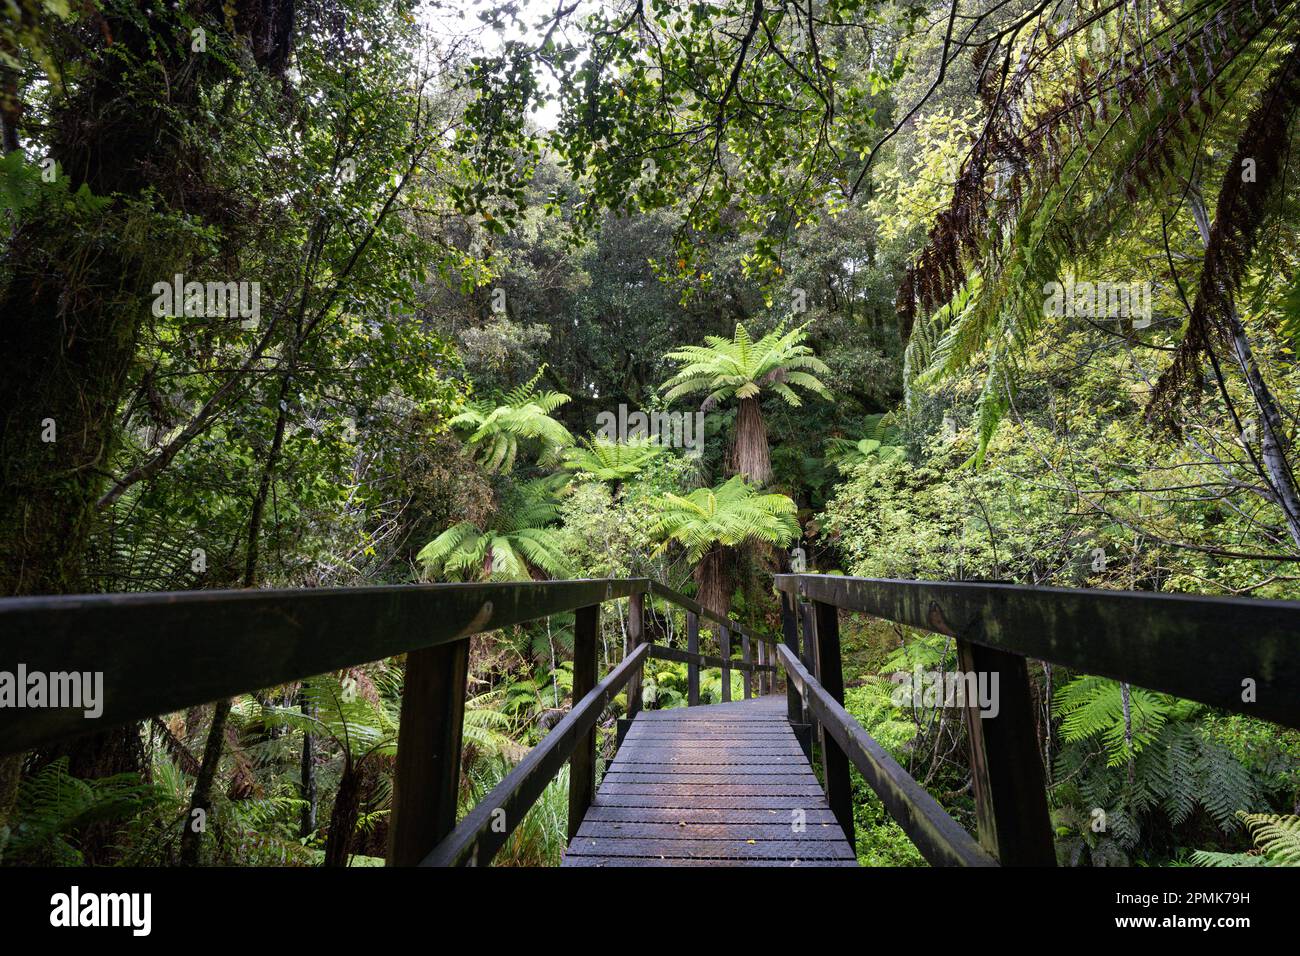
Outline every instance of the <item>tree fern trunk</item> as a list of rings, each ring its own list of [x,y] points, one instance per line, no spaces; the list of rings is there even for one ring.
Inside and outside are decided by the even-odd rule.
[[[300,837],[308,837],[317,827],[317,782],[315,770],[315,736],[308,732],[304,734],[301,757],[301,797],[305,801],[300,820]],[[301,713],[309,717],[313,715],[313,708],[301,690],[298,696]]]
[[[347,867],[352,838],[359,815],[362,779],[360,769],[352,760],[348,759],[337,791],[330,819],[324,863],[328,867]]]
[[[697,596],[700,604],[711,611],[724,616],[729,615],[732,589],[732,567],[734,556],[729,548],[716,544],[701,559],[694,572],[697,585]]]
[[[741,474],[748,481],[759,486],[766,485],[771,479],[771,464],[766,429],[758,399],[752,397],[741,399],[736,421],[736,431],[727,461],[727,474]]]

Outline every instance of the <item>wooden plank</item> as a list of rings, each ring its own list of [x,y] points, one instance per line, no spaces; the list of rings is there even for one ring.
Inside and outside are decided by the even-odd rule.
[[[429,866],[486,865],[566,761],[579,740],[595,725],[612,699],[646,658],[649,645],[643,644],[630,654],[589,693],[583,697],[501,782],[474,807],[422,863]],[[498,819],[504,826],[493,826]]]
[[[1003,865],[1056,866],[1054,839],[1046,797],[1046,784],[1034,729],[1034,707],[1024,657],[958,640],[959,667],[967,674],[997,675],[996,693],[997,715],[982,716],[978,701],[967,701],[965,713],[970,745],[972,780],[981,845]]]
[[[688,797],[700,795],[713,795],[721,797],[752,796],[756,797],[777,796],[825,797],[817,783],[781,785],[697,785],[685,783],[671,784],[626,784],[612,782],[608,784],[602,784],[601,793],[613,796],[629,796],[634,795],[672,797]]]
[[[722,732],[730,729],[743,728],[748,732],[750,728],[758,730],[782,728],[788,728],[789,724],[783,711],[775,715],[761,712],[749,718],[730,716],[711,721],[689,718],[690,714],[699,709],[682,707],[669,710],[643,712],[638,718],[636,730],[661,730],[664,725],[660,720],[665,720],[684,731],[695,730],[701,732]],[[656,715],[672,715],[684,711],[688,716],[683,718],[676,716],[656,719]],[[780,697],[780,701],[784,709],[784,697]]]
[[[783,646],[778,648],[789,680],[801,688],[826,731],[841,747],[879,797],[891,816],[907,834],[926,860],[933,865],[991,866],[997,864],[962,827],[956,823],[930,795],[816,682],[788,648]]]
[[[794,838],[793,822],[753,824],[726,823],[722,824],[706,824],[627,822],[614,823],[589,821],[584,823],[578,834],[578,839],[626,838],[694,841],[699,840],[758,841],[789,840]],[[802,841],[842,841],[843,837],[837,823],[807,826],[796,838]]]
[[[771,731],[756,732],[752,735],[741,736],[736,732],[725,734],[707,734],[691,733],[674,736],[643,734],[634,735],[630,730],[625,738],[625,745],[663,749],[704,749],[720,747],[736,747],[749,748],[769,746],[781,747],[791,743],[792,734],[788,729],[782,733]]]
[[[689,862],[698,859],[741,864],[823,858],[855,863],[854,854],[785,718],[783,697],[697,707],[685,712],[692,719],[638,719],[602,781],[597,797],[565,857],[565,865],[607,865],[662,857]],[[644,733],[652,736],[633,742],[632,735]]]
[[[766,740],[784,738],[789,735],[789,724],[755,725],[741,729],[723,728],[711,728],[706,725],[686,726],[676,728],[662,724],[646,726],[642,725],[630,727],[624,738],[630,740],[666,740],[677,741],[687,744],[693,743],[704,744],[714,741],[750,741],[761,742]]]
[[[690,765],[645,763],[641,764],[618,765],[612,764],[606,774],[624,773],[622,774],[671,773],[687,777],[692,777],[703,774],[769,775],[788,778],[792,776],[812,776],[806,767],[794,765],[785,766],[743,765],[727,765],[716,768],[710,765]]]
[[[1123,681],[1296,728],[1300,722],[1300,602],[955,582],[896,581],[821,575],[777,575],[776,585],[784,594],[803,593],[806,597],[1016,654]],[[1249,680],[1254,693],[1243,701],[1243,682]]]
[[[603,806],[625,808],[672,808],[695,809],[745,809],[749,810],[768,809],[785,810],[798,809],[809,810],[825,807],[824,796],[819,790],[813,797],[784,795],[732,795],[717,793],[656,794],[622,793],[604,793],[602,787],[593,806]]]
[[[782,765],[752,764],[726,764],[704,763],[691,764],[677,763],[633,763],[609,767],[608,774],[676,774],[687,781],[711,774],[725,774],[747,776],[773,776],[788,779],[801,778],[811,782],[817,779],[805,766],[794,763]]]
[[[576,856],[562,860],[561,867],[707,867],[711,868],[728,867],[788,867],[811,868],[834,867],[854,867],[858,865],[855,860],[799,859],[697,859]]]
[[[0,670],[13,671],[20,661],[32,672],[102,672],[102,716],[89,722],[78,709],[0,709],[0,755],[29,750],[58,740],[400,654],[459,641],[469,636],[647,590],[647,579],[474,584],[443,584],[279,590],[235,590],[0,598]]]
[[[747,741],[743,742],[705,742],[685,743],[678,741],[663,740],[635,741],[626,742],[627,754],[619,754],[629,759],[637,759],[636,755],[644,751],[670,751],[686,757],[695,756],[706,758],[714,754],[723,753],[731,755],[740,754],[767,754],[796,756],[801,753],[796,743],[784,737],[771,736],[767,738],[768,743]]]
[[[387,861],[389,866],[412,866],[418,864],[454,827],[457,808],[469,650],[467,639],[450,644],[418,650],[407,655],[405,668],[391,809]]]
[[[677,737],[638,737],[624,741],[629,753],[637,753],[645,750],[706,751],[725,751],[731,753],[797,751],[797,746],[790,732],[783,734],[769,733],[751,736],[707,737],[703,736]]]
[[[576,745],[570,758],[570,770],[568,804],[568,838],[572,839],[595,795],[596,727],[594,722],[591,727],[577,737]],[[572,700],[581,700],[596,687],[598,672],[597,648],[600,610],[599,604],[578,609],[575,613],[572,691]],[[628,677],[628,688],[632,688],[640,670],[638,666]]]
[[[646,763],[673,765],[687,764],[708,765],[739,764],[749,764],[759,766],[773,766],[779,764],[794,766],[806,766],[806,761],[801,753],[777,754],[729,754],[723,751],[701,754],[682,754],[676,751],[654,750],[623,757],[622,765]]]
[[[754,724],[747,727],[731,725],[725,728],[711,729],[703,725],[658,723],[629,729],[627,738],[633,742],[658,740],[703,745],[718,741],[737,740],[759,743],[788,739],[791,735],[789,724],[783,720],[779,723],[767,724]]]
[[[639,721],[643,721],[650,725],[660,721],[671,722],[688,722],[695,721],[704,726],[723,728],[730,726],[746,726],[754,724],[782,725],[786,720],[785,715],[756,707],[751,715],[734,711],[723,716],[712,718],[698,713],[698,708],[676,708],[671,710],[647,711],[637,716]],[[709,705],[710,710],[715,706],[720,708],[727,705]]]
[[[587,822],[656,822],[676,825],[683,822],[690,824],[763,824],[793,822],[796,818],[794,810],[730,808],[726,809],[627,807],[606,806],[598,803],[588,810]],[[807,825],[837,825],[834,815],[826,808],[807,808],[803,811]]]
[[[570,845],[567,856],[650,857],[709,859],[854,859],[852,850],[841,840],[767,840],[750,842],[746,840],[706,840],[688,841],[647,838],[580,837]]]
[[[820,683],[828,695],[843,708],[844,688],[838,620],[838,611],[834,606],[819,602],[813,605],[816,658]],[[828,801],[839,822],[850,845],[855,842],[851,781],[847,756],[836,740],[829,735],[823,734],[822,745],[824,776]]]
[[[756,772],[749,773],[714,772],[692,773],[674,772],[671,768],[645,772],[611,771],[602,778],[604,782],[626,784],[667,783],[692,786],[727,784],[736,784],[761,786],[774,785],[817,785],[817,779],[810,774],[773,774],[757,772],[764,768],[755,768]]]

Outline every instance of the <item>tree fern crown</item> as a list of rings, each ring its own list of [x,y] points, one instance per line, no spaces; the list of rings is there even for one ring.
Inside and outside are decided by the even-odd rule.
[[[773,330],[754,342],[742,323],[737,323],[733,339],[707,335],[704,346],[689,346],[667,353],[667,358],[682,367],[664,384],[668,402],[692,394],[705,393],[704,406],[710,408],[731,398],[759,398],[764,391],[775,393],[793,407],[803,404],[794,387],[808,390],[824,398],[830,398],[830,392],[817,376],[828,374],[829,369],[805,342],[807,325],[787,329],[788,321],[783,321]]]

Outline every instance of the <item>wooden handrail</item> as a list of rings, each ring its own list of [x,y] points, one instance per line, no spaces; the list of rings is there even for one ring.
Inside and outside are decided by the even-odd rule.
[[[962,703],[967,730],[980,845],[1002,865],[1054,865],[1055,851],[1046,796],[1046,779],[1034,732],[1034,698],[1025,659],[1039,659],[1292,726],[1300,726],[1300,602],[1034,587],[986,583],[883,580],[826,575],[777,575],[786,644],[777,650],[789,678],[791,721],[797,721],[805,709],[831,739],[824,741],[828,798],[833,808],[847,800],[848,784],[830,773],[835,759],[845,756],[860,770],[894,817],[931,862],[970,863],[968,846],[954,859],[961,837],[934,814],[942,810],[851,720],[834,691],[839,684],[838,610],[856,611],[954,637],[961,675],[986,678],[996,689],[996,706],[983,711],[969,699]],[[811,614],[805,614],[804,659],[799,660],[799,599],[811,601]]]
[[[570,818],[575,827],[593,798],[595,783],[595,725],[612,695],[628,684],[630,716],[639,709],[641,669],[653,652],[682,653],[653,647],[644,640],[641,602],[653,585],[647,578],[279,590],[235,590],[0,598],[0,669],[46,673],[102,674],[99,718],[87,719],[82,708],[0,708],[0,755],[20,752],[117,725],[401,654],[407,655],[390,832],[389,863],[488,861],[564,762],[571,761]],[[476,829],[454,829],[470,636],[568,611],[576,612],[574,691],[580,702],[466,821]],[[601,603],[629,597],[629,653],[623,662],[597,685],[595,650]],[[672,589],[658,586],[654,594],[684,608],[692,624],[700,613],[735,633],[749,634],[740,624],[708,611]],[[758,670],[748,657],[739,662],[699,656],[688,665],[694,674],[701,660],[748,673]],[[506,811],[508,827],[502,832],[493,812]]]
[[[957,637],[966,642],[1126,682],[1293,727],[1300,727],[1300,602],[957,582],[901,581],[807,574],[775,576],[777,590],[814,601]]]
[[[650,650],[650,645],[642,644],[634,649],[554,727],[492,791],[483,798],[455,828],[423,861],[423,866],[487,865],[566,761],[580,740],[592,730],[610,701],[643,664]]]
[[[996,866],[996,861],[980,847],[971,835],[947,814],[934,798],[891,757],[826,690],[808,671],[789,647],[782,645],[775,650],[791,682],[806,698],[809,707],[817,717],[825,731],[832,737],[880,798],[886,809],[913,842],[926,860],[935,866]]]
[[[453,643],[476,634],[647,591],[649,581],[643,578],[476,584],[439,584],[292,590],[235,590],[0,598],[0,669],[12,671],[21,662],[29,672],[103,673],[102,716],[91,720],[75,709],[0,709],[0,755],[16,753],[109,727],[408,652]]]

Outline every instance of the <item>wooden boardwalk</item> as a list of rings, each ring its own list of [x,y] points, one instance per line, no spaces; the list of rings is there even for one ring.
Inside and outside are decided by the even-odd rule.
[[[771,695],[748,701],[640,713],[633,722],[564,858],[563,866],[856,866],[856,859],[787,720],[786,696]]]

